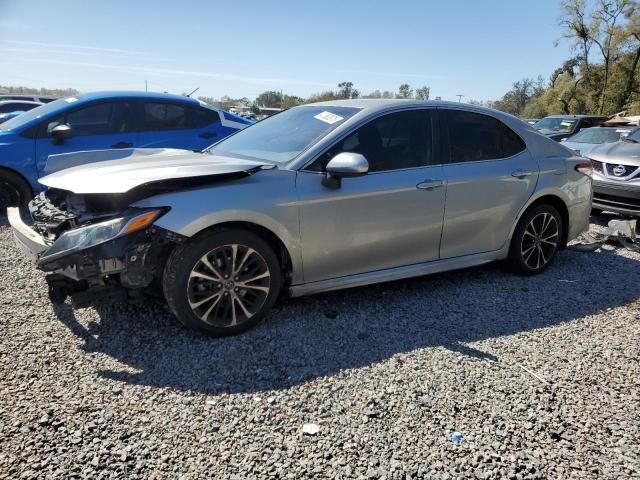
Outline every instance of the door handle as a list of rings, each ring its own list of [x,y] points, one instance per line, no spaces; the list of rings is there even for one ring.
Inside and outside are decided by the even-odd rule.
[[[111,148],[116,149],[125,148],[129,148],[133,147],[133,144],[129,142],[117,142],[111,146]]]
[[[217,134],[213,132],[205,132],[199,135],[200,138],[209,139],[217,136]]]
[[[511,176],[516,178],[520,178],[520,179],[533,175],[533,172],[528,170],[518,169],[511,173]]]
[[[416,188],[425,190],[430,191],[434,190],[434,189],[442,187],[445,183],[441,180],[433,179],[426,179],[426,180],[416,185]]]

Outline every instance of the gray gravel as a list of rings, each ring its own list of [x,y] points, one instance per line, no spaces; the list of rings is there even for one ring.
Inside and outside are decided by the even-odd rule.
[[[603,478],[620,479],[640,476],[640,255],[612,247],[593,253],[564,251],[545,275],[523,279],[506,274],[501,265],[288,301],[255,330],[238,337],[223,339],[200,338],[179,326],[160,303],[72,311],[68,306],[53,308],[47,300],[44,279],[15,250],[5,220],[0,217],[0,479],[88,478],[92,479],[307,478]],[[449,440],[456,430],[464,435],[459,446]]]

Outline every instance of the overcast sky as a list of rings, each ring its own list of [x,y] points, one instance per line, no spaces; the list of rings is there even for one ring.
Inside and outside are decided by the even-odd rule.
[[[336,87],[338,82],[350,80],[364,93],[376,89],[396,91],[401,82],[415,87],[431,86],[431,95],[453,100],[457,94],[464,94],[466,99],[489,100],[499,98],[515,80],[525,77],[547,76],[569,56],[568,44],[553,45],[561,34],[558,24],[559,2],[555,0],[411,1],[300,0],[296,1],[192,1],[136,0],[82,1],[0,0],[0,85],[72,88],[80,90],[143,89],[147,79],[150,90],[180,93],[201,87],[197,95],[253,98],[260,92],[271,89],[302,96]]]

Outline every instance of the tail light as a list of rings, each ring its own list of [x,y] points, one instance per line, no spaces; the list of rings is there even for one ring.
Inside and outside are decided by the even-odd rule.
[[[592,177],[593,173],[593,167],[591,162],[584,162],[575,165],[575,170],[578,172],[590,177]]]

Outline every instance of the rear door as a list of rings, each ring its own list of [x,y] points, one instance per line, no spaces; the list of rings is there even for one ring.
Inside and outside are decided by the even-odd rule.
[[[438,109],[442,130],[442,141],[447,162],[444,166],[447,188],[443,230],[440,254],[442,259],[498,250],[505,245],[517,215],[534,191],[539,171],[537,163],[531,156],[523,140],[503,123],[494,117],[470,111],[451,109]]]
[[[59,116],[48,119],[39,126],[36,144],[36,161],[39,174],[43,175],[45,165],[49,156],[57,154],[89,150],[132,148],[137,146],[137,136],[136,129],[133,123],[133,106],[131,102],[123,100],[90,103],[68,110]],[[61,142],[56,142],[51,136],[51,131],[56,125],[65,124],[71,126],[71,137]]]
[[[141,147],[154,148],[178,148],[192,150],[201,150],[214,143],[222,137],[221,124],[219,114],[214,110],[179,102],[149,101],[141,103],[139,143]]]

